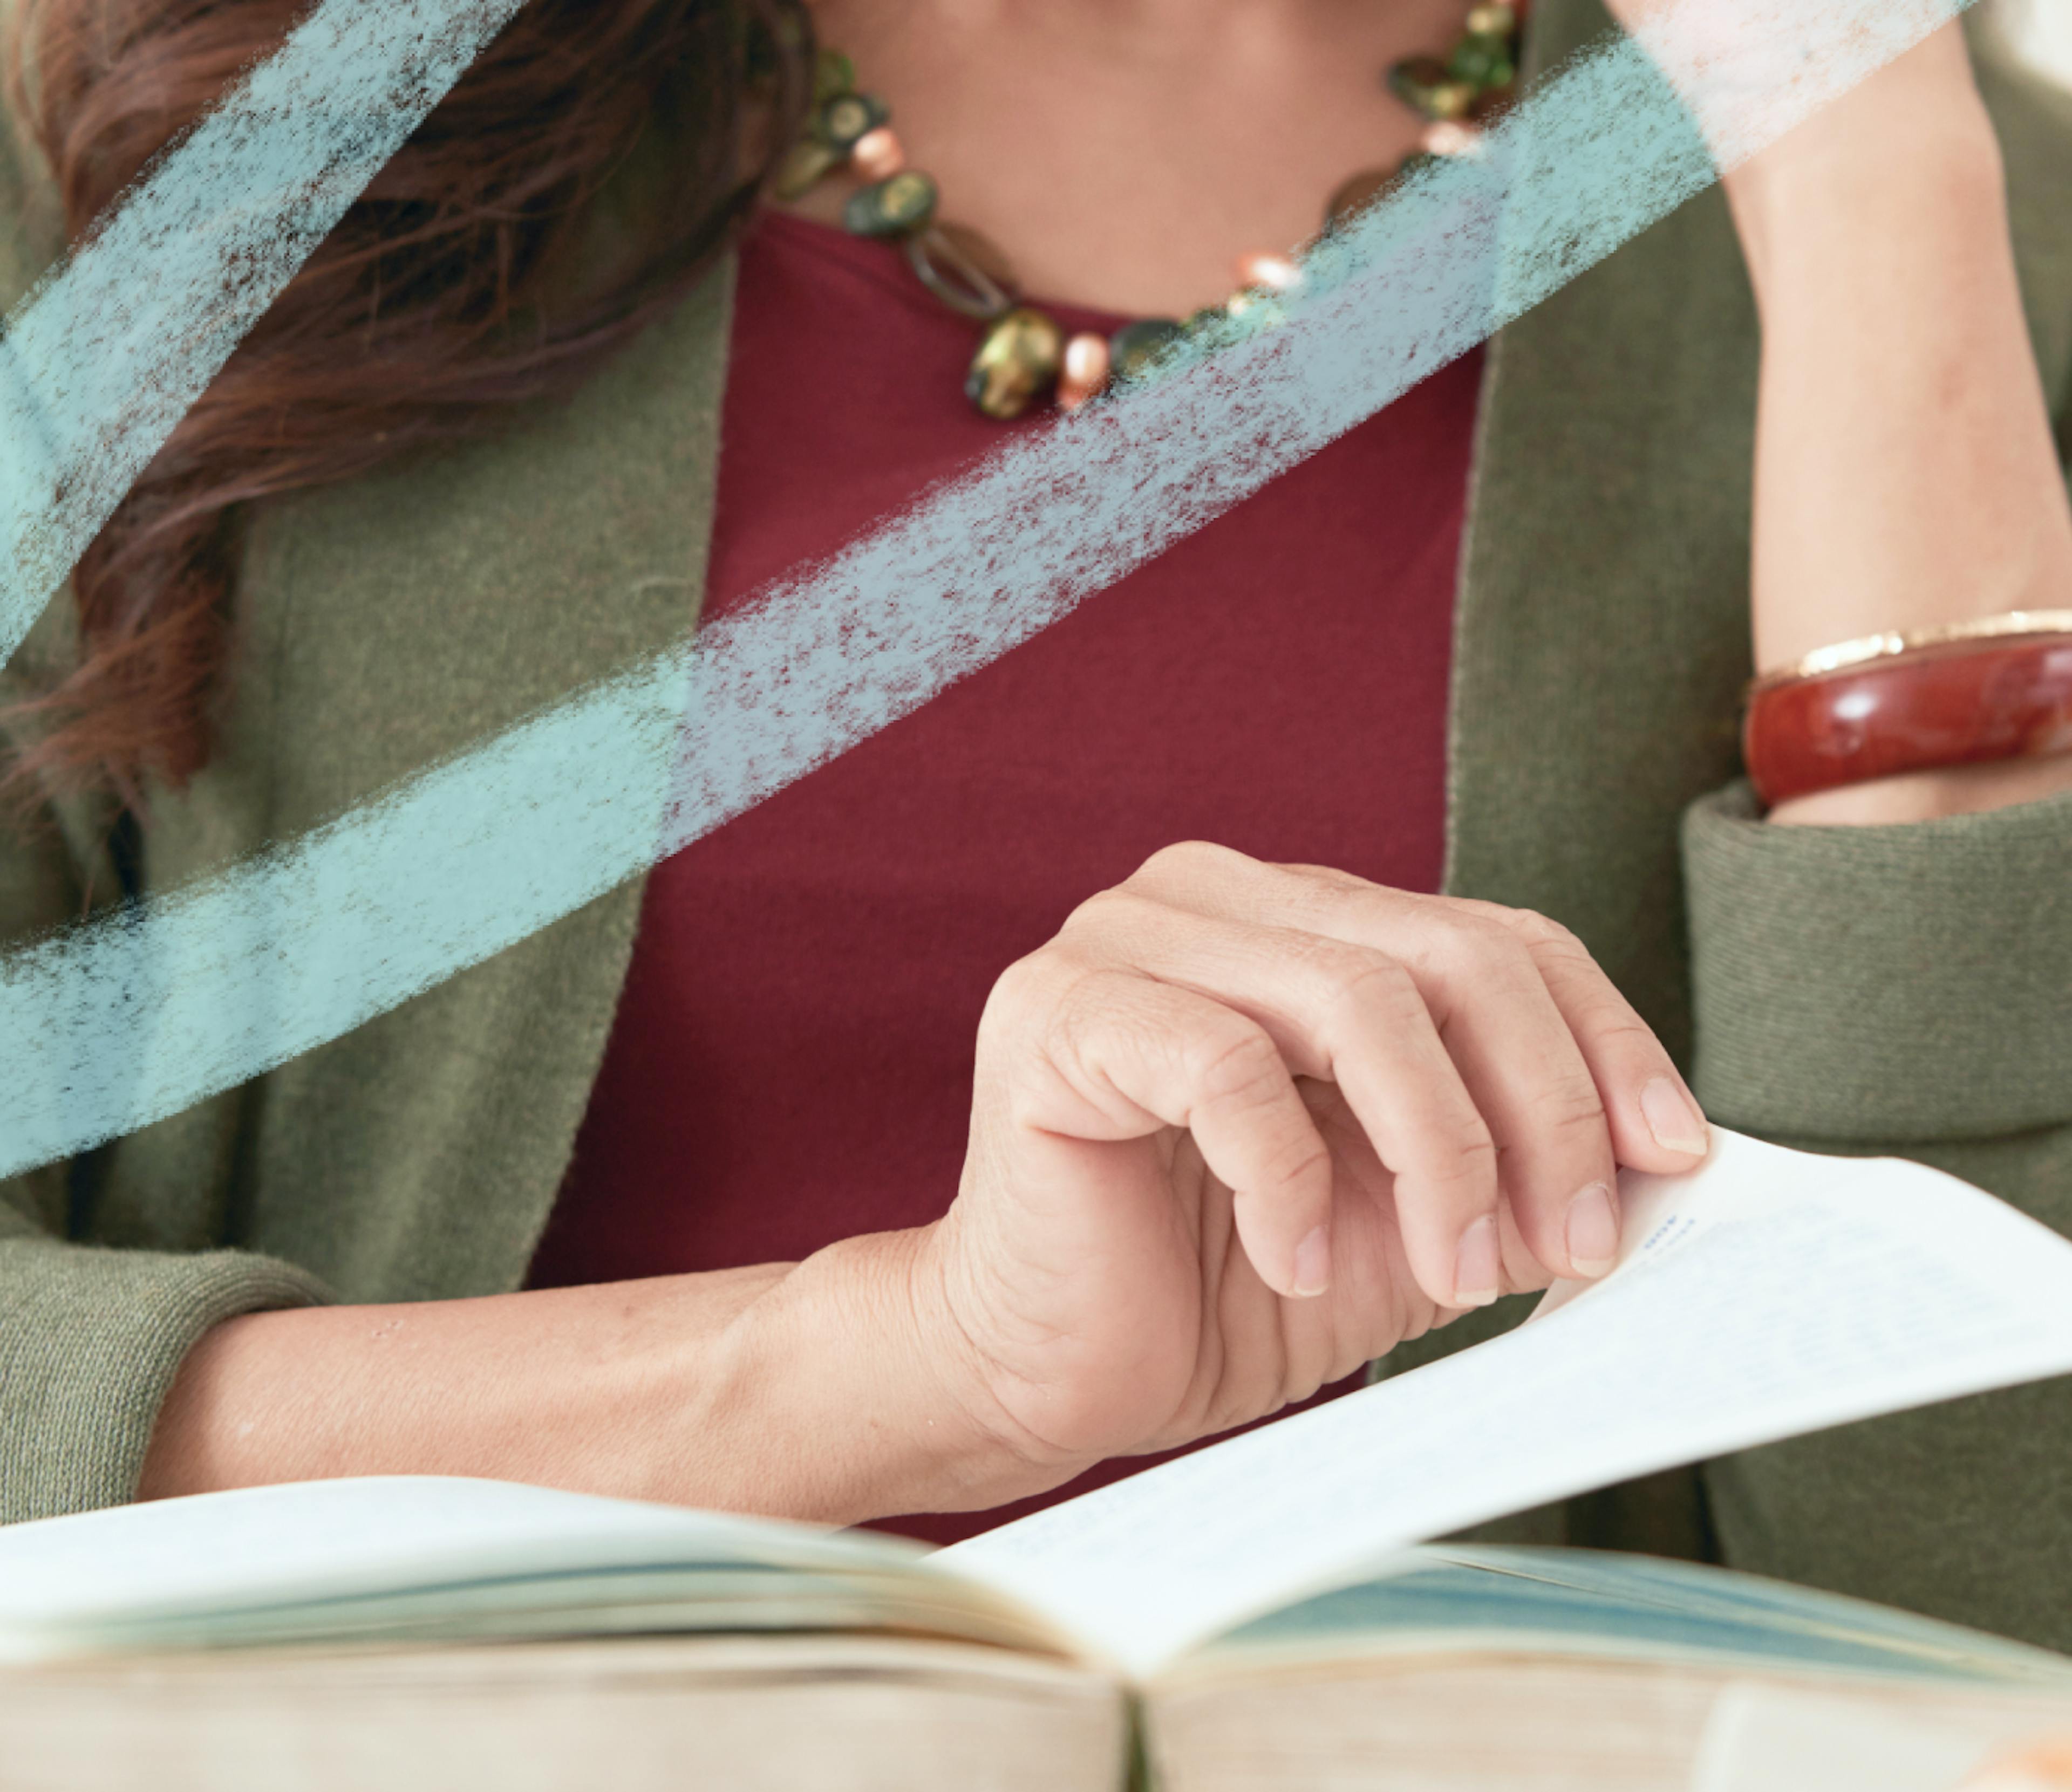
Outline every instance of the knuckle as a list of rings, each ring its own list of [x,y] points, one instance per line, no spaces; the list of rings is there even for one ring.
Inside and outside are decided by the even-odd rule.
[[[1446,1131],[1424,1167],[1428,1178],[1445,1189],[1478,1191],[1495,1186],[1499,1160],[1498,1146],[1486,1126],[1477,1114],[1471,1122]]]
[[[1124,886],[1163,886],[1174,882],[1191,883],[1227,873],[1237,865],[1251,863],[1243,854],[1212,843],[1192,839],[1170,843],[1151,854]]]
[[[1450,906],[1457,915],[1485,923],[1535,949],[1571,954],[1587,959],[1590,955],[1579,938],[1566,925],[1540,911],[1506,905],[1476,899],[1451,899]]]
[[[1009,965],[997,978],[981,1012],[979,1031],[981,1047],[1048,1034],[1068,1016],[1095,969],[1054,941]]]
[[[1331,1168],[1330,1151],[1314,1130],[1305,1130],[1278,1143],[1262,1164],[1262,1173],[1271,1187],[1287,1188],[1329,1177]]]
[[[1042,1050],[1055,1063],[1087,1065],[1099,1058],[1106,1043],[1134,1044],[1142,1023],[1125,981],[1096,968],[1064,964],[1057,971],[1046,1009],[1039,1020],[1037,1036]]]
[[[1515,937],[1522,941],[1539,964],[1579,974],[1586,980],[1601,982],[1609,990],[1612,986],[1585,942],[1564,925],[1534,910],[1508,910],[1506,925]]]
[[[1605,1133],[1609,1126],[1606,1113],[1595,1084],[1585,1075],[1563,1077],[1555,1087],[1544,1093],[1536,1105],[1536,1117],[1545,1126],[1561,1134]]]
[[[1654,1031],[1622,998],[1611,994],[1581,1008],[1577,1015],[1577,1028],[1596,1044],[1663,1056],[1667,1054]]]
[[[1449,982],[1482,993],[1503,993],[1540,981],[1527,945],[1500,924],[1478,916],[1454,914],[1438,920],[1427,936],[1426,962],[1431,970]]]
[[[1509,929],[1532,945],[1578,953],[1587,957],[1580,941],[1566,926],[1541,912],[1529,909],[1514,909],[1507,912]]]
[[[1276,1048],[1263,1029],[1232,1013],[1228,1022],[1203,1028],[1189,1044],[1187,1070],[1199,1101],[1225,1107],[1264,1105],[1276,1098],[1287,1075]]]
[[[1059,939],[1086,934],[1120,931],[1145,919],[1160,906],[1126,884],[1101,890],[1079,903],[1068,915],[1059,930]]]
[[[990,990],[980,1015],[980,1028],[981,1040],[997,1036],[1007,1031],[1035,1006],[1036,988],[1045,974],[1040,952],[1013,962],[997,975]]]
[[[1423,999],[1409,970],[1398,961],[1384,954],[1348,949],[1331,968],[1330,982],[1325,1004],[1324,1023],[1327,1034],[1336,1039],[1377,1024],[1388,1027],[1399,1022],[1408,1007],[1423,1007]]]

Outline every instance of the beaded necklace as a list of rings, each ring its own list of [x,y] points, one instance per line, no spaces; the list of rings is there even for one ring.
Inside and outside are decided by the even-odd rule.
[[[1236,258],[1237,293],[1185,318],[1134,318],[1106,338],[1090,332],[1070,335],[1045,311],[1020,302],[1013,271],[998,250],[976,230],[938,219],[939,187],[931,175],[908,166],[884,101],[857,88],[853,62],[837,50],[821,49],[816,62],[813,99],[804,129],[781,163],[773,188],[779,200],[796,200],[828,175],[845,167],[864,183],[846,199],[842,223],[854,235],[898,243],[918,281],[946,306],[985,326],[964,381],[966,396],[983,415],[1003,420],[1017,417],[1047,392],[1061,408],[1074,411],[1116,383],[1149,377],[1173,342],[1223,319],[1240,316],[1300,282],[1300,265],[1292,254],[1253,252]],[[1443,157],[1476,154],[1482,129],[1509,105],[1515,76],[1521,0],[1483,0],[1470,10],[1464,34],[1447,57],[1418,56],[1394,64],[1384,76],[1387,89],[1426,120],[1419,149],[1393,166],[1364,169],[1341,183],[1326,204],[1323,228],[1328,232],[1364,208],[1417,167]]]

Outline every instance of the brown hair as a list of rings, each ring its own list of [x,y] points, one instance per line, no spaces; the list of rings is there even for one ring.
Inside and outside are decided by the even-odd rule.
[[[229,606],[241,523],[255,502],[358,475],[410,449],[482,430],[518,402],[565,393],[695,284],[745,213],[808,103],[812,34],[800,0],[529,0],[314,252],[177,429],[76,568],[83,654],[64,683],[27,704],[36,736],[9,777],[113,788],[133,805],[147,773],[179,788],[208,761],[228,658]],[[6,51],[10,100],[54,174],[68,231],[76,240],[158,150],[190,127],[245,68],[278,44],[305,10],[304,0],[17,0]],[[601,248],[631,204],[637,221],[609,256]]]

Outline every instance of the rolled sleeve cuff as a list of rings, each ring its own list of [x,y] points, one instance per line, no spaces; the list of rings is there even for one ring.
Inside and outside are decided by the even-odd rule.
[[[1898,826],[1815,827],[1766,824],[1745,783],[1702,799],[1686,812],[1682,842],[1691,932],[1697,1092],[1713,1119],[1753,1133],[1855,1145],[2004,1135],[2072,1120],[2072,793],[1992,811]]]
[[[330,1298],[316,1280],[283,1261],[228,1251],[191,1256],[86,1247],[48,1240],[15,1238],[0,1243],[0,1523],[123,1503],[134,1499],[157,1415],[187,1351],[214,1324],[249,1312],[322,1303]]]

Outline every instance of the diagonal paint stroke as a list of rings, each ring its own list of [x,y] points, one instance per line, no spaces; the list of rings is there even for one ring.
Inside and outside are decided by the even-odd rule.
[[[0,663],[11,656],[55,590],[236,347],[358,195],[524,0],[327,0],[295,29],[278,51],[251,69],[177,146],[162,154],[81,245],[19,302],[0,335]]]
[[[1729,166],[1961,11],[1967,0],[1675,0],[1650,37],[1690,100],[1688,110],[1645,53],[1623,40],[1586,52],[1511,114],[1482,161],[1434,168],[1314,257],[1298,314],[1151,385],[1015,442],[906,515],[701,634],[401,785],[327,826],[182,891],[33,943],[0,964],[0,1175],[55,1159],[146,1123],[314,1047],[536,932],[927,700],[1301,459],[1564,285],[1716,178],[1707,142]],[[1750,78],[1749,59],[1721,55],[1720,21],[1733,5],[1760,47],[1784,45],[1784,82]]]

